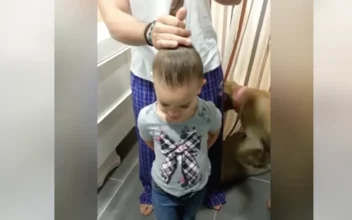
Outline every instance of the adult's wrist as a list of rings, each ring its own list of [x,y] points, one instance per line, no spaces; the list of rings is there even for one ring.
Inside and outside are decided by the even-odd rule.
[[[144,38],[146,42],[149,46],[153,46],[153,42],[152,35],[153,29],[156,21],[155,20],[153,21],[146,25],[148,26],[145,27],[144,34]]]

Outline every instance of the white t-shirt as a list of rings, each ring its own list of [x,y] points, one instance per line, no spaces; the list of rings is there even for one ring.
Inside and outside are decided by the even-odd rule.
[[[212,26],[210,4],[209,0],[184,0],[184,5],[187,9],[186,28],[192,31],[191,40],[193,45],[200,54],[204,65],[204,71],[205,73],[215,69],[220,65],[220,57],[217,45],[217,37],[215,31]],[[142,22],[150,22],[157,19],[159,16],[168,14],[170,9],[171,0],[129,0],[132,15]],[[146,45],[144,46],[135,46],[131,47],[132,56],[131,71],[137,76],[146,80],[152,81],[152,63],[156,52],[155,48]]]

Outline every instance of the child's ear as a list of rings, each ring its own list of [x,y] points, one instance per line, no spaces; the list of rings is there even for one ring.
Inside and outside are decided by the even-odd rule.
[[[198,92],[198,96],[201,92],[202,90],[202,88],[206,83],[207,82],[206,79],[203,79],[199,90]]]

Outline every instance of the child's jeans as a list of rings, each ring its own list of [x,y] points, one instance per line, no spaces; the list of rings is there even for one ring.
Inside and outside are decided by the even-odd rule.
[[[155,216],[157,220],[196,220],[196,215],[200,208],[203,203],[206,191],[205,187],[200,191],[194,192],[181,197],[176,197],[169,194],[165,192],[152,180],[152,202]]]

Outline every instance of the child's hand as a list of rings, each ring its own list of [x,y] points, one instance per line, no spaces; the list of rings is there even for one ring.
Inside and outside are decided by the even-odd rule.
[[[216,141],[219,136],[220,132],[220,130],[219,130],[215,132],[208,132],[208,142],[207,140],[208,145],[208,149],[210,149]]]
[[[154,141],[152,140],[153,141],[148,141],[144,140],[144,141],[149,148],[154,151]]]

